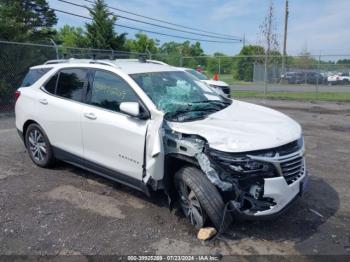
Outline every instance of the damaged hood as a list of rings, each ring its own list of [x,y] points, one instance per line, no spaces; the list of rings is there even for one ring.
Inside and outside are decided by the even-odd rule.
[[[228,84],[222,81],[216,80],[200,80],[203,82],[209,85],[218,86],[223,86],[225,87],[230,86]]]
[[[210,115],[206,118],[202,120],[187,122],[168,122],[170,128],[175,131],[187,134],[193,134],[201,136],[207,140],[211,148],[222,151],[229,152],[241,152],[265,149],[277,147],[293,141],[301,137],[302,133],[301,126],[289,117],[277,111],[261,106],[240,101],[234,100],[232,104],[226,108],[220,111]]]

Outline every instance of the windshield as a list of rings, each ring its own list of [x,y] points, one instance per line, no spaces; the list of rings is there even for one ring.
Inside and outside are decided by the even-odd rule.
[[[187,72],[194,76],[200,80],[208,80],[208,77],[207,77],[203,74],[193,69],[187,69],[186,72]]]
[[[197,81],[185,72],[179,71],[172,71],[170,72],[158,72],[134,74],[130,75],[134,80],[145,92],[155,104],[158,109],[162,110],[165,114],[166,119],[174,121],[181,121],[192,120],[198,118],[203,118],[212,113],[220,110],[228,106],[232,101],[221,97],[209,87],[199,81]]]

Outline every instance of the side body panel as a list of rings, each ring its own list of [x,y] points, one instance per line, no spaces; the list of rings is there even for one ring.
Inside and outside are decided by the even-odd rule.
[[[99,164],[113,170],[140,180],[142,179],[144,155],[144,148],[147,125],[147,121],[138,119],[119,113],[113,112],[85,104],[81,115],[83,139],[84,143],[84,158],[97,164]],[[93,115],[97,118],[93,119],[86,118],[85,114]]]

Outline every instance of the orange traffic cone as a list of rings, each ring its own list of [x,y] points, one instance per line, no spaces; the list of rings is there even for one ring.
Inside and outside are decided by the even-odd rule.
[[[218,81],[219,80],[218,73],[215,73],[213,77],[213,80]]]

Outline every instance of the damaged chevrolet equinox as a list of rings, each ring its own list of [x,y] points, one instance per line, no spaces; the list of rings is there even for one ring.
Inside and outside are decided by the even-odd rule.
[[[134,59],[98,60],[67,59],[49,61],[42,65],[31,68],[16,93],[16,126],[32,161],[40,167],[49,167],[57,160],[67,162],[112,180],[128,185],[149,195],[153,191],[163,190],[167,195],[170,207],[177,203],[185,215],[197,229],[210,223],[217,228],[232,221],[235,217],[253,219],[272,217],[280,214],[303,193],[307,180],[307,174],[304,156],[304,143],[301,126],[286,115],[268,108],[221,96],[199,80],[178,69],[152,61]]]

